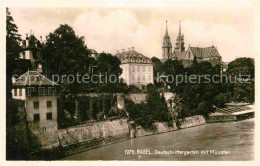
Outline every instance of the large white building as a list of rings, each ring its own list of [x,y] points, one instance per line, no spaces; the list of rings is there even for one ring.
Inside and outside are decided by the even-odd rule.
[[[154,83],[153,76],[153,66],[150,58],[149,58],[138,52],[134,50],[134,47],[128,49],[128,51],[122,50],[122,52],[117,52],[116,56],[120,59],[121,63],[120,67],[123,69],[122,73],[120,77],[121,78],[123,78],[127,85],[134,85],[140,88],[144,88],[147,84]]]

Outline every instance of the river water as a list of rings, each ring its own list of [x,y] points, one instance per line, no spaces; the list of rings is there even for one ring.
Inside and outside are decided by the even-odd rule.
[[[208,124],[185,129],[175,131],[156,135],[141,137],[105,146],[69,156],[61,160],[254,160],[254,118],[242,121],[236,122],[216,123]],[[140,154],[140,152],[146,152],[150,154]],[[161,155],[157,153],[161,151]]]

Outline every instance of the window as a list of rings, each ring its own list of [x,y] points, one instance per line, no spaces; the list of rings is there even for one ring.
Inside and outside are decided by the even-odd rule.
[[[19,96],[22,96],[22,88],[20,88],[19,91]]]
[[[148,72],[151,72],[151,67],[149,65],[148,70]]]
[[[135,75],[132,75],[132,82],[135,82]]]
[[[48,90],[48,95],[55,95],[56,93],[56,89],[52,87],[49,87]]]
[[[45,88],[43,87],[39,87],[38,90],[38,95],[45,95],[46,93],[45,92]]]
[[[34,101],[34,109],[38,109],[39,107],[39,101]]]
[[[139,84],[140,81],[140,75],[137,75],[137,80]]]
[[[147,71],[146,70],[146,67],[144,65],[143,67],[143,72]]]
[[[28,87],[26,90],[26,94],[27,96],[31,96],[33,91],[34,92],[35,92],[35,88],[33,87]]]
[[[14,89],[14,96],[17,96],[17,89]]]
[[[137,66],[137,72],[140,72],[140,66]]]
[[[40,121],[40,117],[39,114],[34,114],[34,122]]]
[[[48,113],[46,113],[46,119],[48,120],[52,120],[52,113],[50,112]]]
[[[47,108],[53,107],[52,106],[52,101],[47,101]]]
[[[148,75],[148,81],[151,81],[151,75]]]
[[[143,81],[145,81],[145,75],[142,76]]]

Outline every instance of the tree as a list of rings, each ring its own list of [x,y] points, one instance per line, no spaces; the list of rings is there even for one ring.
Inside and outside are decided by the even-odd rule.
[[[14,22],[13,18],[8,8],[6,10],[6,53],[6,94],[7,100],[11,99],[12,97],[11,91],[12,85],[12,77],[14,73],[14,71],[16,67],[16,61],[19,57],[19,53],[21,52],[20,41],[21,43],[21,36],[22,35],[18,34],[18,28]]]
[[[253,77],[254,79],[254,69],[255,71],[254,63],[254,59],[250,58],[238,58],[228,64],[227,74],[228,73],[234,75],[239,75],[237,74],[246,75],[250,75],[252,79]]]
[[[156,76],[158,72],[161,72],[162,70],[163,63],[160,61],[161,60],[156,57],[152,57],[151,59],[153,66],[154,76]]]
[[[122,73],[122,69],[120,67],[121,61],[115,56],[111,56],[113,55],[105,53],[101,53],[97,59],[97,74],[107,75],[108,76],[115,75],[118,83],[119,81],[119,77]]]
[[[127,85],[123,82],[122,78],[121,81],[119,77],[122,73],[122,69],[120,67],[121,62],[118,57],[114,56],[113,56],[110,54],[105,53],[101,53],[97,59],[96,65],[97,64],[96,74],[100,76],[100,78],[98,82],[98,86],[96,86],[96,91],[99,92],[116,93],[123,92],[127,91]]]
[[[90,60],[88,51],[86,46],[84,42],[84,37],[80,37],[76,35],[73,29],[73,28],[66,24],[62,25],[61,25],[55,30],[47,36],[46,46],[43,51],[44,55],[48,56],[47,59],[49,59],[50,67],[53,75],[54,74],[64,75],[73,74],[84,74],[88,71],[89,67]]]
[[[254,102],[255,89],[254,72],[255,70],[254,59],[250,58],[239,58],[233,61],[228,64],[228,68],[226,72],[228,74],[239,77],[241,76],[240,80],[239,82],[238,78],[234,84],[230,83],[229,82],[227,86],[228,88],[230,94],[231,92],[231,100],[239,102],[250,102],[250,103]],[[247,77],[250,76],[249,78]]]
[[[214,105],[220,108],[221,108],[225,107],[225,103],[229,102],[228,101],[228,94],[226,93],[221,93],[217,95],[216,95],[213,100]]]
[[[204,102],[199,103],[198,108],[197,106],[198,114],[205,116],[207,119],[209,114],[209,113],[213,111],[213,108],[211,104],[207,102],[203,101]]]

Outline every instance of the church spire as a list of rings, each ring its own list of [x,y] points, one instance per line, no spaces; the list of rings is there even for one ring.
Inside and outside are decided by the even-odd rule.
[[[166,22],[166,29],[165,36],[168,36],[168,30],[167,23],[167,19]]]
[[[181,36],[181,21],[179,21],[179,36]]]
[[[185,51],[184,42],[184,35],[182,35],[181,30],[181,21],[179,21],[179,33],[177,37],[176,44],[174,51],[177,52],[184,52]]]
[[[171,42],[170,37],[168,34],[168,30],[167,21],[166,19],[166,28],[165,35],[163,39],[162,52],[162,59],[170,59],[172,54],[172,46]]]

